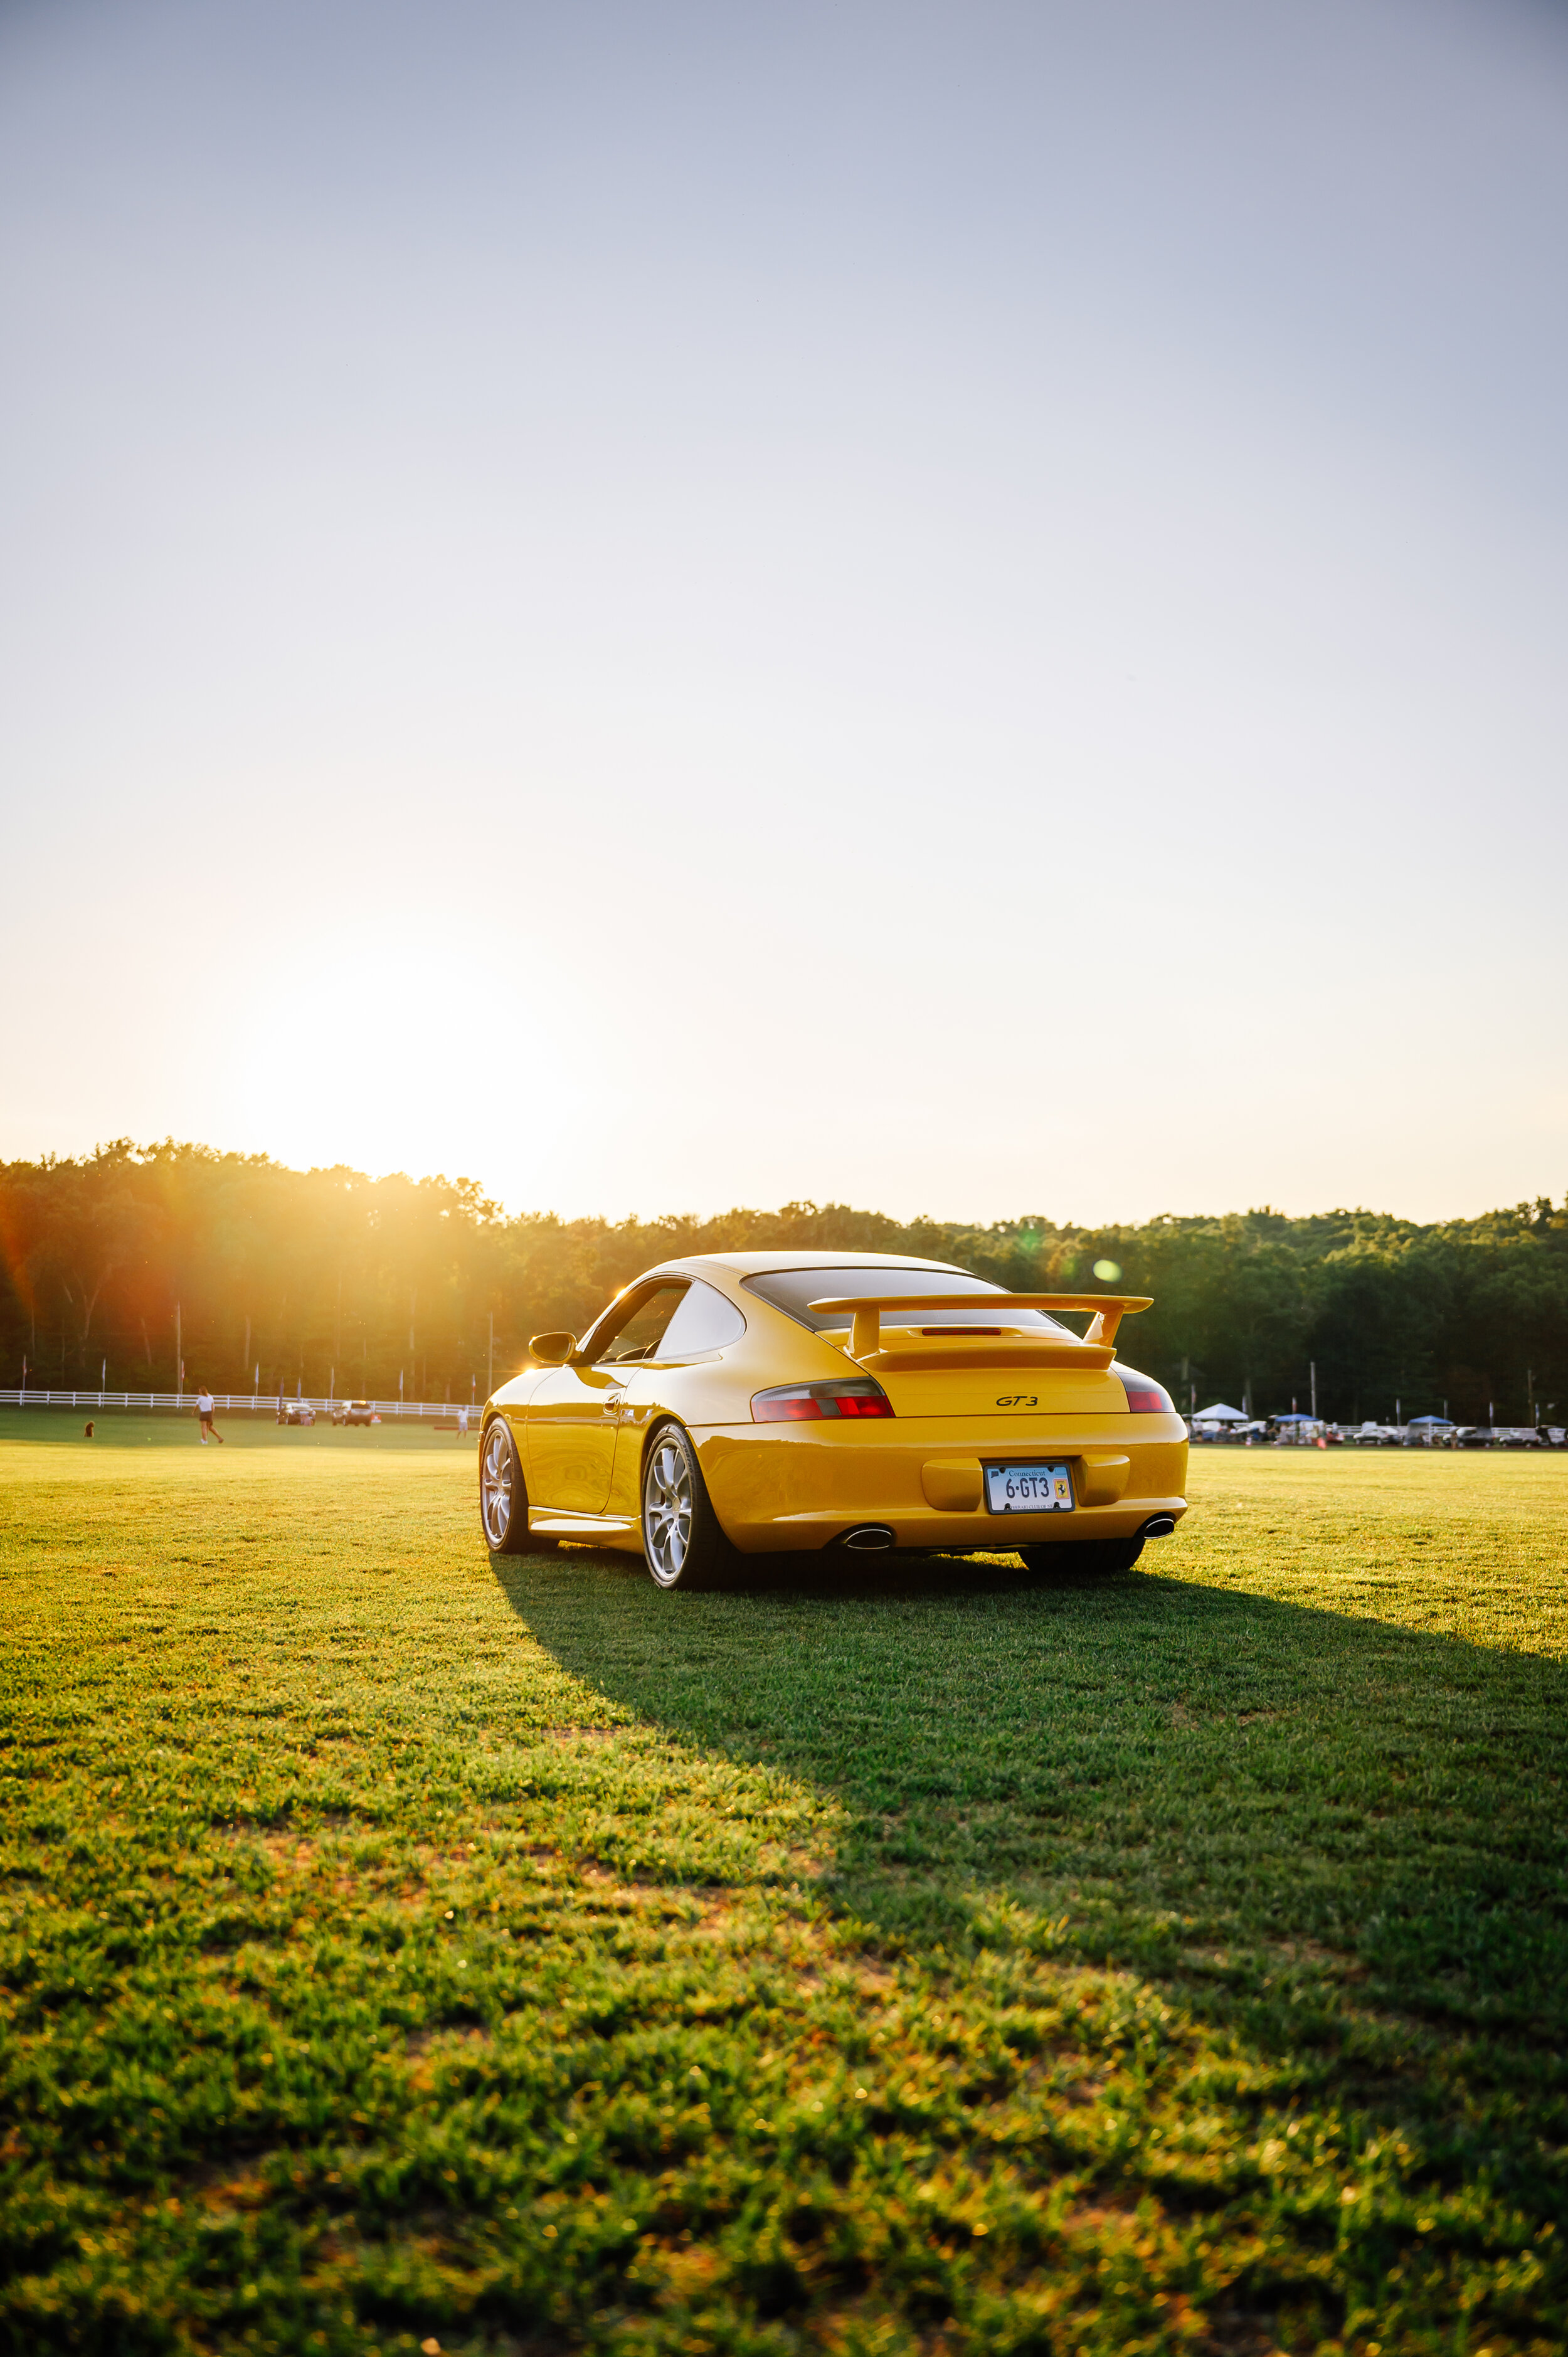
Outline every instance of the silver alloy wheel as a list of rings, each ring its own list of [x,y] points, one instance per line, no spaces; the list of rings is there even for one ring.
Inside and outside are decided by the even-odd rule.
[[[515,1458],[510,1434],[504,1421],[498,1417],[486,1437],[481,1463],[480,1490],[481,1518],[488,1541],[493,1549],[501,1549],[510,1532],[515,1480]]]
[[[644,1480],[643,1527],[646,1555],[651,1576],[660,1586],[671,1587],[679,1581],[691,1547],[693,1516],[693,1469],[685,1442],[679,1433],[671,1428],[660,1436],[650,1458]]]

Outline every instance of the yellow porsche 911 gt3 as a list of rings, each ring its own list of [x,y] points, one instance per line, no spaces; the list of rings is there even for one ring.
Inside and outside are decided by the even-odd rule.
[[[1012,1295],[950,1265],[887,1255],[777,1252],[718,1254],[663,1263],[625,1287],[581,1340],[564,1331],[534,1337],[532,1366],[487,1402],[480,1443],[480,1520],[492,1552],[535,1553],[567,1540],[640,1552],[660,1587],[694,1587],[736,1573],[749,1555],[795,1551],[1017,1553],[1030,1568],[1125,1569],[1186,1511],[1187,1427],[1161,1386],[1115,1361],[1117,1325],[1149,1301],[1123,1296]],[[1081,1337],[1054,1313],[1091,1313]]]

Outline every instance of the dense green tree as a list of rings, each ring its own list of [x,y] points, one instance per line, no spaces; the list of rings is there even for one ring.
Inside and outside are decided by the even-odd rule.
[[[1128,1356],[1187,1404],[1222,1395],[1266,1413],[1307,1401],[1315,1366],[1320,1406],[1343,1418],[1450,1409],[1466,1418],[1568,1410],[1568,1211],[1542,1199],[1467,1222],[1427,1225],[1348,1210],[1294,1220],[1272,1210],[1086,1230],[1036,1214],[980,1228],[798,1201],[775,1210],[618,1222],[503,1212],[471,1178],[371,1178],[344,1166],[299,1173],[271,1160],[167,1141],[144,1148],[120,1139],[87,1157],[0,1165],[0,1380],[16,1384],[25,1360],[38,1383],[95,1384],[105,1359],[112,1388],[173,1388],[178,1330],[188,1386],[202,1379],[220,1389],[353,1394],[460,1399],[484,1393],[492,1353],[497,1380],[521,1362],[530,1333],[563,1326],[580,1332],[614,1292],[652,1262],[683,1253],[747,1248],[901,1252],[950,1261],[1015,1290],[1122,1290],[1153,1295],[1155,1307],[1122,1330]]]

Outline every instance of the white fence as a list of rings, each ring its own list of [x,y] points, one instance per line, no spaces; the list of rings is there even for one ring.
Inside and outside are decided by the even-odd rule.
[[[29,1386],[27,1390],[0,1389],[0,1406],[135,1409],[153,1412],[195,1413],[197,1394],[93,1389],[37,1389]],[[456,1417],[464,1405],[476,1420],[483,1403],[405,1401],[395,1399],[370,1401],[367,1405],[384,1420]],[[213,1394],[217,1410],[227,1414],[246,1413],[276,1419],[280,1405],[277,1394]],[[284,1394],[282,1408],[308,1406],[320,1415],[342,1411],[345,1400]]]

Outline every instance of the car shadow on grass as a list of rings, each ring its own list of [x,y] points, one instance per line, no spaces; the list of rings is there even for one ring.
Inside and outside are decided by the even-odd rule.
[[[1009,1561],[776,1561],[743,1587],[701,1596],[660,1594],[634,1557],[571,1550],[553,1558],[493,1560],[511,1608],[562,1665],[650,1725],[708,1752],[785,1770],[835,1798],[843,1827],[824,1886],[843,1910],[894,1943],[966,1944],[1023,1939],[1078,1959],[1176,1975],[1275,2011],[1353,2000],[1425,2018],[1434,2029],[1563,2043],[1568,2029],[1568,1889],[1560,1799],[1568,1765],[1568,1674],[1559,1663],[1150,1572],[1042,1582]]]

